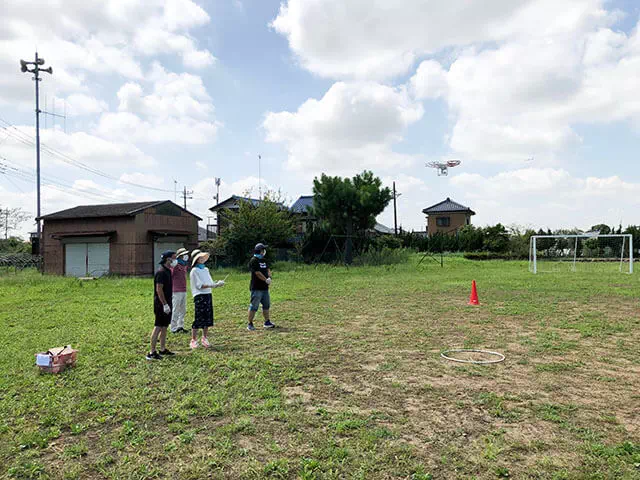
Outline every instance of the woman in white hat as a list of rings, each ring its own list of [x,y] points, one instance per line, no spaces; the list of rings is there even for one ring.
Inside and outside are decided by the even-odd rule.
[[[191,289],[194,300],[194,322],[192,326],[192,337],[190,343],[192,349],[198,348],[199,344],[197,338],[198,330],[202,329],[203,333],[200,342],[204,348],[209,348],[210,344],[207,337],[209,328],[213,326],[214,318],[213,304],[211,290],[225,285],[224,281],[213,281],[209,271],[205,264],[209,258],[209,254],[205,252],[200,252],[195,255],[192,260],[192,269],[190,275],[190,279]]]

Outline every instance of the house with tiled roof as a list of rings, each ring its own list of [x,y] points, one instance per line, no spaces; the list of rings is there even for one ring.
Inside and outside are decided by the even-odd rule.
[[[215,213],[217,217],[217,221],[215,226],[211,226],[216,230],[213,232],[209,232],[211,236],[217,236],[224,232],[224,230],[228,228],[230,223],[230,212],[236,212],[239,210],[241,203],[248,202],[257,207],[263,200],[233,195],[214,206],[209,209],[211,212]],[[286,208],[284,205],[280,204],[282,208]]]
[[[476,213],[468,207],[454,201],[447,197],[444,201],[423,209],[423,213],[427,216],[427,232],[429,236],[439,233],[450,234],[455,234],[460,228],[471,224],[471,217]]]
[[[291,212],[296,216],[296,231],[297,235],[303,235],[313,230],[319,220],[312,214],[313,200],[313,195],[305,195],[299,197],[297,201],[290,207]],[[394,234],[394,230],[380,223],[376,223],[370,233],[382,235],[387,235]]]

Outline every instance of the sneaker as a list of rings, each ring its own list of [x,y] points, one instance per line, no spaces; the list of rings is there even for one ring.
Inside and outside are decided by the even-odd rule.
[[[162,358],[157,351],[152,353],[148,353],[146,356],[146,360],[150,360],[148,361],[155,360],[161,360]]]
[[[276,327],[277,326],[270,321],[266,321],[263,326],[264,326],[265,329],[272,329]]]
[[[201,343],[204,348],[209,348],[210,346],[210,344],[207,338],[206,337],[202,337],[201,339]]]
[[[188,334],[192,333],[190,331],[183,328],[182,328],[178,331],[181,333]]]
[[[252,324],[248,324],[247,329],[249,331],[255,331],[256,329],[254,325]]]
[[[172,335],[173,334],[176,334],[181,333],[181,329],[176,329],[178,330],[171,330]]]
[[[176,353],[172,352],[165,348],[165,349],[159,352],[160,355],[165,356],[174,356],[175,354]]]
[[[199,345],[197,340],[193,339],[192,339],[190,343],[190,345],[191,349],[195,349],[198,348]]]

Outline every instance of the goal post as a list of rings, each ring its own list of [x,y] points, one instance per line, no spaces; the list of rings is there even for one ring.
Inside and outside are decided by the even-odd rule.
[[[594,234],[557,234],[555,235],[534,235],[530,237],[529,258],[529,269],[532,273],[566,271],[576,272],[580,271],[633,273],[634,252],[633,247],[633,238],[631,234],[610,234],[604,235]]]

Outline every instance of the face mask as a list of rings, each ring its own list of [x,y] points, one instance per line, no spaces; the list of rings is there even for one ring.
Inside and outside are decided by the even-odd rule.
[[[200,269],[204,269],[205,268],[205,264],[201,263],[197,263],[199,264],[196,264],[196,268]]]
[[[176,260],[172,260],[170,265],[172,266],[170,267],[175,267],[178,263],[178,261]]]
[[[263,259],[264,255],[260,254],[255,254],[254,256],[259,259]]]
[[[189,256],[188,255],[184,255],[182,258],[183,261],[187,261],[189,260]]]

